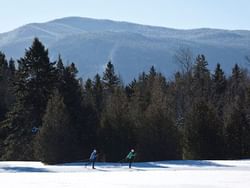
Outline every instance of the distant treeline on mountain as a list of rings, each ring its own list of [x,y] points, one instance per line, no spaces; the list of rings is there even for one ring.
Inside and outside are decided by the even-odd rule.
[[[117,74],[111,61],[107,62],[104,74],[96,74],[93,79],[82,80],[84,79],[77,77],[77,68],[74,63],[65,65],[61,57],[54,62],[49,59],[48,50],[36,37],[31,46],[25,51],[25,55],[16,61],[12,59],[7,59],[4,53],[0,52],[0,160],[39,160],[45,163],[52,164],[85,160],[93,148],[99,151],[98,161],[121,161],[132,147],[137,153],[135,161],[150,161],[174,159],[241,159],[250,157],[250,76],[247,70],[236,64],[232,68],[231,74],[226,76],[219,63],[212,72],[208,68],[208,63],[204,55],[200,54],[193,61],[188,50],[182,50],[175,56],[181,68],[172,75],[172,79],[168,79],[152,65],[148,72],[143,72],[130,83],[125,84]]]

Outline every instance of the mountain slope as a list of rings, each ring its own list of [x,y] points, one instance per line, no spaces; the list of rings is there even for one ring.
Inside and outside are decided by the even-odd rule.
[[[79,75],[85,78],[91,77],[98,72],[102,73],[105,64],[111,59],[122,78],[127,82],[138,76],[138,73],[149,70],[150,66],[154,65],[159,70],[170,77],[178,68],[173,57],[177,50],[182,47],[190,48],[195,56],[200,53],[205,54],[212,70],[215,68],[215,64],[220,62],[226,73],[230,73],[232,67],[235,63],[244,64],[245,62],[244,57],[250,54],[250,31],[235,31],[212,29],[204,29],[182,30],[148,26],[123,22],[116,22],[108,20],[100,20],[76,17],[69,17],[51,21],[46,23],[41,23],[29,24],[6,33],[0,34],[0,50],[4,52],[9,57],[20,58],[24,53],[24,49],[30,46],[34,37],[38,37],[49,49],[52,60],[55,60],[60,53],[66,63],[75,62],[79,70]]]

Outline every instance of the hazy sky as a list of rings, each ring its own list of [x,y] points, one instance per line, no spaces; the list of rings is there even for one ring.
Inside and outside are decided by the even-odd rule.
[[[0,32],[5,32],[28,23],[40,22],[44,22],[58,18],[70,16],[77,16],[104,19],[109,19],[121,21],[126,21],[144,24],[153,25],[176,28],[185,28],[183,29],[206,27],[213,28],[236,29],[245,29],[250,30],[250,0],[2,0],[0,14]]]

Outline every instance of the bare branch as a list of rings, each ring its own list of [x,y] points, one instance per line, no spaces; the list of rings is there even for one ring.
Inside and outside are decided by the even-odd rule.
[[[183,72],[187,72],[186,73],[191,71],[193,64],[193,60],[194,60],[192,52],[190,49],[191,48],[186,48],[182,47],[180,48],[176,51],[176,52],[174,56],[174,58],[177,64],[179,64],[180,67]]]

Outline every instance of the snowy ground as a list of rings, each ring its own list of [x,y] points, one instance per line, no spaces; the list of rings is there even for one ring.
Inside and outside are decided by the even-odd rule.
[[[236,161],[168,161],[160,162],[138,163],[133,164],[132,169],[128,169],[127,164],[109,163],[97,163],[95,171],[89,165],[86,169],[84,163],[76,163],[52,166],[44,165],[39,162],[0,162],[0,182],[1,188],[18,188],[23,187],[28,188],[32,187],[37,188],[95,188],[162,188],[250,188],[250,160],[240,160]]]

